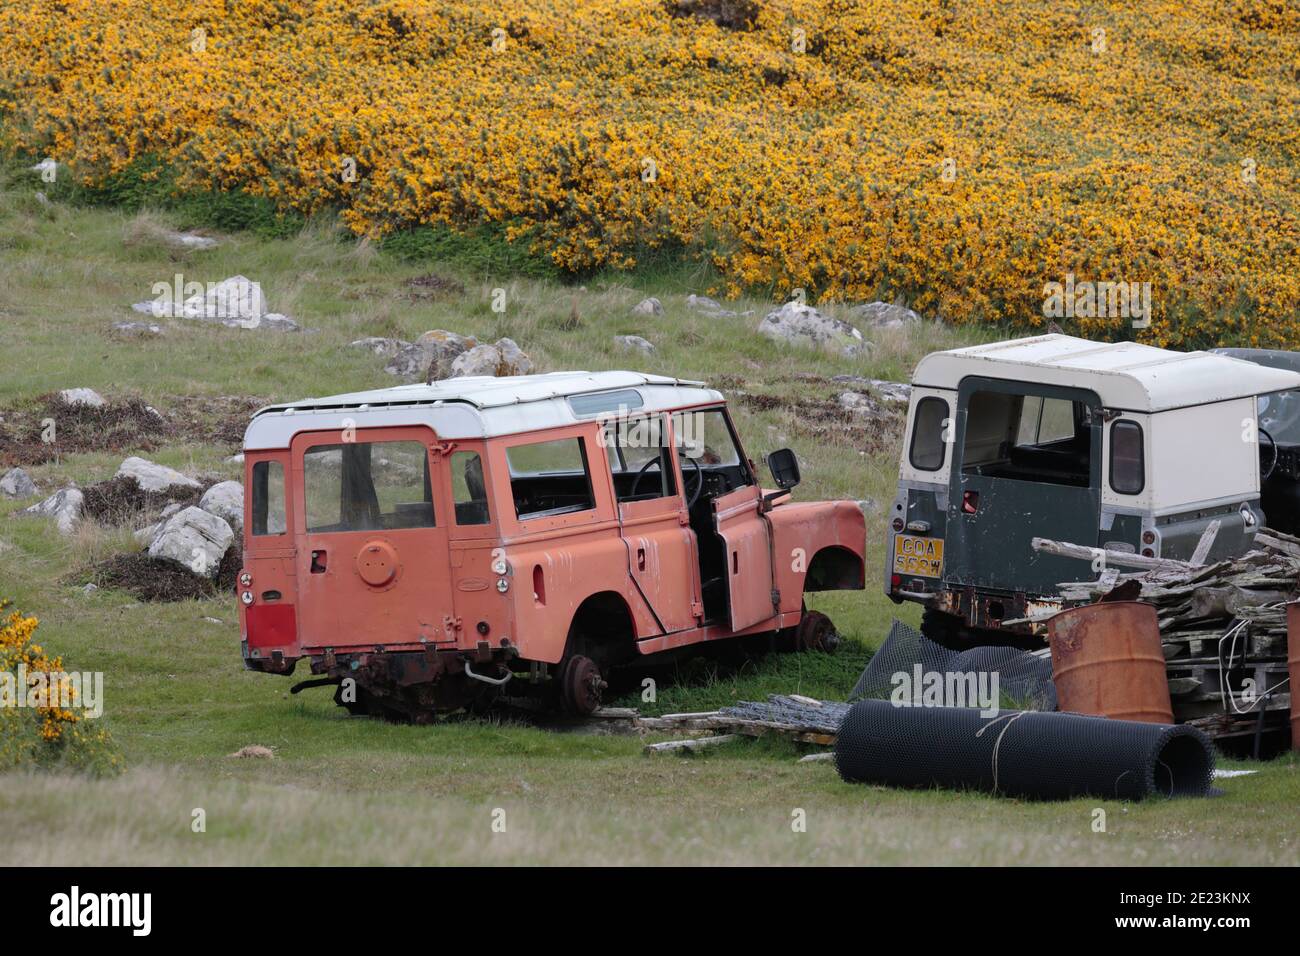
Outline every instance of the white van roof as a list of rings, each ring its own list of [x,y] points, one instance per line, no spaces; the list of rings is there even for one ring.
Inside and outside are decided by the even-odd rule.
[[[245,433],[244,447],[249,450],[286,448],[298,432],[345,428],[344,418],[360,427],[372,427],[426,424],[444,439],[486,438],[555,427],[592,419],[605,411],[604,405],[638,414],[722,402],[721,394],[700,382],[628,371],[585,372],[573,371],[509,377],[466,377],[316,398],[269,406],[256,411]],[[592,396],[592,402],[569,401],[579,396]],[[601,403],[600,394],[609,392],[609,402]]]
[[[955,389],[966,376],[977,376],[1039,384],[1051,384],[1089,389],[1097,394],[1105,407],[1137,412],[1153,412],[1244,397],[1300,387],[1300,373],[1270,368],[1211,352],[1178,352],[1132,342],[1100,343],[1061,334],[1048,334],[928,354],[918,363],[912,382],[919,387]]]

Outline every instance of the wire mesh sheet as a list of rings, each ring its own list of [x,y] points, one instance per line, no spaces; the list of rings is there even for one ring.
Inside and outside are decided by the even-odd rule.
[[[997,675],[999,692],[1003,700],[1025,710],[1053,711],[1058,708],[1050,658],[1009,647],[976,647],[963,651],[954,651],[939,645],[905,623],[894,620],[886,640],[872,658],[849,696],[849,700],[889,697],[895,688],[894,674],[912,674],[918,663],[925,672],[947,674]]]
[[[720,709],[721,716],[780,724],[809,731],[835,734],[850,706],[846,703],[828,701],[812,704],[781,695],[771,695],[767,702],[754,702],[744,701]]]

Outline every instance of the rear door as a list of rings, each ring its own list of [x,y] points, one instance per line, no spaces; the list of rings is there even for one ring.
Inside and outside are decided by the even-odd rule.
[[[1100,400],[1092,391],[970,377],[959,388],[949,496],[944,579],[948,585],[1041,595],[1056,594],[1060,582],[1096,578],[1088,561],[1047,555],[1032,550],[1031,539],[1041,537],[1093,547],[1099,543],[1102,442]]]
[[[425,426],[304,433],[297,436],[292,445],[293,485],[299,505],[293,512],[300,547],[297,554],[301,642],[306,648],[381,646],[388,648],[454,643],[455,635],[446,525],[450,518],[450,502],[435,434]]]

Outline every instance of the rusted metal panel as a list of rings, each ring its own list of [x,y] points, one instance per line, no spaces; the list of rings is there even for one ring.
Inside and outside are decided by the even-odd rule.
[[[1099,603],[1066,611],[1053,617],[1047,626],[1060,710],[1120,719],[1162,723],[1174,722],[1156,611],[1152,605],[1132,601]]]

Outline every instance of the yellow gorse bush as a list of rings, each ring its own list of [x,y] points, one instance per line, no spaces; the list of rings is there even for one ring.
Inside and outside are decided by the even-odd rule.
[[[904,294],[914,307],[953,321],[1043,325],[1044,284],[1065,279],[1151,283],[1154,320],[1141,337],[1159,344],[1300,344],[1300,211],[1296,196],[1300,134],[1300,8],[1291,0],[1158,0],[1130,3],[957,3],[943,0],[760,0],[752,25],[739,30],[671,12],[665,0],[441,0],[62,0],[29,0],[0,8],[0,121],[11,144],[29,155],[55,157],[91,183],[149,153],[176,167],[188,186],[245,189],[307,214],[336,206],[352,231],[376,237],[417,224],[498,223],[564,268],[628,267],[656,247],[710,256],[732,294],[746,287],[844,300]],[[1073,324],[1085,334],[1127,335],[1119,318],[1080,318]]]
[[[16,680],[20,675],[44,675],[49,683],[40,693],[45,706],[23,707],[10,700],[0,711],[0,770],[18,767],[66,766],[101,773],[117,773],[125,766],[106,729],[90,726],[75,709],[60,705],[76,703],[75,687],[63,669],[62,657],[49,655],[34,639],[38,618],[8,610],[8,602],[0,600],[0,672],[6,672]],[[16,693],[26,695],[28,687],[20,683],[16,687]]]

